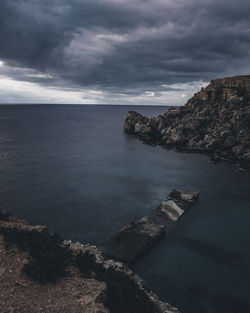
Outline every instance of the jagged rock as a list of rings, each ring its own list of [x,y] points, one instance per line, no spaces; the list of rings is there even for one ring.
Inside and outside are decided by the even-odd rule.
[[[156,118],[149,119],[133,111],[129,112],[125,122],[124,129],[127,133],[134,134],[147,143],[156,144],[160,144],[168,148],[175,148],[180,151],[185,151],[204,152],[210,154],[215,161],[224,160],[236,163],[240,163],[242,168],[250,168],[250,160],[249,156],[250,144],[250,76],[238,76],[214,80],[205,88],[202,88],[200,92],[196,93],[183,107],[177,108],[171,108],[164,114]]]
[[[140,125],[146,126],[145,125],[149,120],[149,119],[134,111],[129,111],[127,117],[126,121],[125,119],[124,129],[125,129],[127,133],[134,133],[135,131],[138,132],[140,131]]]

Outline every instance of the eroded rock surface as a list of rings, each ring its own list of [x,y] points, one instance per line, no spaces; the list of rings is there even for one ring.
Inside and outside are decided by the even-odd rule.
[[[208,86],[197,93],[183,106],[179,108],[171,108],[166,113],[155,118],[147,118],[133,111],[129,111],[124,125],[124,129],[126,133],[134,134],[147,143],[154,144],[160,144],[167,148],[173,148],[180,151],[205,152],[211,155],[211,161],[215,162],[219,160],[234,162],[240,170],[250,169],[250,76],[237,76],[214,80]]]
[[[162,302],[147,287],[144,281],[132,271],[121,263],[105,259],[100,251],[94,246],[64,241],[57,235],[51,233],[43,226],[30,226],[24,221],[18,220],[0,211],[0,312],[13,313],[41,312],[52,313],[72,313],[168,313],[179,312],[167,303]],[[45,274],[49,274],[51,269],[56,272],[52,282],[49,276],[44,279],[40,278]],[[58,252],[63,259],[58,263]],[[31,266],[27,272],[27,263]]]

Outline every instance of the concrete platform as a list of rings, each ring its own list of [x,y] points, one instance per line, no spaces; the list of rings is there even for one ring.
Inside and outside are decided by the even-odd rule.
[[[197,192],[193,192],[181,190],[174,189],[165,200],[162,201],[158,208],[159,213],[160,212],[168,218],[174,221],[177,221],[185,212],[187,210],[197,201],[199,197],[199,193]]]
[[[131,263],[149,249],[164,233],[165,227],[162,225],[152,223],[148,217],[144,217],[137,221],[132,222],[121,229],[117,234],[112,237],[102,249],[102,252],[108,256],[127,263]]]
[[[141,256],[157,242],[166,231],[170,231],[175,225],[178,220],[199,198],[199,193],[174,189],[165,200],[162,201],[159,206],[151,211],[149,215],[128,224],[124,227],[116,234],[108,240],[108,241],[102,248],[102,252],[107,256],[121,261],[127,263],[132,263]]]

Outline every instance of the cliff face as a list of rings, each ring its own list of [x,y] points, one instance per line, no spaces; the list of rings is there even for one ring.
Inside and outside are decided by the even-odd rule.
[[[200,92],[196,93],[183,107],[169,109],[166,113],[155,118],[148,119],[135,112],[130,111],[125,121],[124,128],[125,132],[136,135],[142,140],[148,143],[155,144],[160,144],[168,148],[172,148],[183,151],[205,152],[211,155],[211,161],[224,160],[234,162],[242,170],[250,167],[250,76],[238,76],[214,80],[206,88],[202,88]]]
[[[228,102],[235,100],[239,100],[241,101],[245,100],[250,99],[250,76],[234,76],[236,77],[231,77],[219,79],[211,81],[210,85],[198,93],[197,94],[200,100],[204,101],[208,101],[212,103],[216,103],[217,102],[221,103]]]
[[[17,312],[21,313],[32,312],[90,313],[178,313],[177,308],[172,308],[169,304],[161,302],[147,287],[144,281],[132,271],[121,263],[105,259],[100,251],[94,246],[65,241],[58,235],[50,233],[44,226],[31,226],[24,222],[8,216],[5,212],[0,212],[0,312]]]

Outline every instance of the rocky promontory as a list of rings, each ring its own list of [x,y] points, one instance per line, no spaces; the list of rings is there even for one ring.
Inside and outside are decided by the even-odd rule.
[[[65,240],[59,235],[52,233],[44,226],[31,226],[25,222],[9,216],[6,212],[0,211],[0,312],[11,313],[43,312],[50,313],[147,313],[178,313],[177,309],[166,303],[161,302],[155,294],[151,292],[144,281],[130,269],[121,263],[106,259],[96,247],[88,244],[74,243]]]
[[[212,163],[221,160],[234,162],[240,170],[250,169],[250,76],[236,76],[211,81],[208,86],[197,93],[182,107],[170,108],[165,114],[152,118],[145,117],[134,111],[129,111],[124,126],[125,132],[135,135],[145,142],[152,144],[159,144],[169,149],[173,148],[179,151],[194,152],[204,152],[210,154]]]

